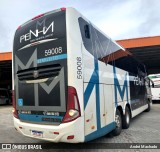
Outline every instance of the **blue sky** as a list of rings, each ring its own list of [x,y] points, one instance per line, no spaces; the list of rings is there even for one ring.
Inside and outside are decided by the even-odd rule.
[[[74,7],[79,11],[94,24],[114,40],[133,38],[140,37],[151,36],[155,36],[160,35],[160,0],[87,0],[28,0],[0,0],[0,52],[12,51],[14,33],[18,26],[37,15],[52,10],[63,7]]]

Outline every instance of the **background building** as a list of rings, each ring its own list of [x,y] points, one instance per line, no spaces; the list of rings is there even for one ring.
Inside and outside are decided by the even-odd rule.
[[[160,36],[156,36],[154,37],[150,37],[136,38],[132,39],[118,40],[117,42],[122,46],[132,53],[134,55],[142,62],[146,65],[148,75],[149,74],[151,74],[160,73]]]

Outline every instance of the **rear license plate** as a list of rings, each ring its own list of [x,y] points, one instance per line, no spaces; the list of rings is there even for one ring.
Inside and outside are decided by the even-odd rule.
[[[39,131],[32,130],[31,133],[31,135],[35,137],[39,137],[42,138],[43,136],[43,132]]]

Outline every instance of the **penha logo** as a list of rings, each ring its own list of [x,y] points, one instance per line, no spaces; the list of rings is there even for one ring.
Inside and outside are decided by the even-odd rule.
[[[29,33],[23,34],[25,35],[20,36],[20,43],[23,41],[27,41],[32,39],[33,38],[37,38],[41,32],[44,36],[50,29],[53,34],[54,30],[54,20],[48,27],[45,26],[44,25],[42,30],[36,29],[35,31],[29,30]]]

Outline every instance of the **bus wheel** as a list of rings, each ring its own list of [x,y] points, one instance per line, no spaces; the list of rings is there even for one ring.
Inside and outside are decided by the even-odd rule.
[[[145,111],[145,112],[149,112],[151,108],[150,105],[150,101],[148,100],[147,104],[148,102],[148,107]]]
[[[122,119],[122,128],[124,129],[128,129],[130,124],[131,114],[129,108],[126,106],[125,114]]]
[[[122,127],[122,120],[120,111],[117,109],[116,112],[115,120],[116,124],[116,128],[112,131],[112,135],[117,136],[121,133]]]

